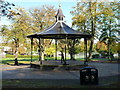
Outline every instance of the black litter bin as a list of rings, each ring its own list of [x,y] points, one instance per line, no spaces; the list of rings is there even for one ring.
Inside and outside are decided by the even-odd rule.
[[[98,70],[96,68],[92,67],[85,67],[81,69],[80,70],[80,84],[83,85],[97,85],[98,83]]]

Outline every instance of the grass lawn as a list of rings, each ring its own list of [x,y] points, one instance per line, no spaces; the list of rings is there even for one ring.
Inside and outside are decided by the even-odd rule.
[[[18,57],[18,60],[19,64],[30,64],[30,60],[31,60],[30,56],[22,56]],[[3,60],[0,60],[0,63],[5,64],[14,64],[14,56],[10,57],[4,58],[1,59]],[[95,61],[95,62],[99,61],[108,62],[113,62],[113,63],[118,61],[109,61],[108,59],[104,58],[100,59],[102,58],[97,59],[99,58],[96,59],[92,59],[91,61]],[[53,60],[56,58],[52,57],[45,57],[46,60]],[[33,57],[33,61],[38,61],[38,56],[36,57],[37,56]],[[76,60],[80,61],[84,61],[84,58],[76,58]],[[60,58],[62,57],[57,57],[58,60],[62,59]],[[67,58],[68,60],[70,59],[68,58]]]
[[[99,86],[95,85],[80,85],[79,80],[75,81],[77,80],[41,80],[35,79],[37,80],[33,79],[35,80],[31,79],[33,80],[12,80],[8,79],[10,80],[3,80],[2,83],[3,83],[2,87],[5,88],[118,88],[119,85],[120,87],[120,82],[116,82],[108,85],[101,86],[97,85]]]
[[[0,59],[1,62],[0,63],[5,64],[14,64],[14,59],[13,55],[11,59],[11,57],[3,58],[2,59],[1,61]],[[22,59],[20,56],[18,59],[19,64],[30,64],[30,62],[31,58],[29,57],[30,58],[26,57],[23,56]],[[55,58],[53,57],[45,57],[45,60],[55,60]],[[33,57],[33,61],[38,61],[38,57]],[[82,58],[78,58],[78,60],[84,60]],[[57,57],[58,60],[62,59],[60,58],[62,57]],[[68,57],[67,59],[69,59]]]
[[[14,58],[2,58],[1,62],[0,63],[5,64],[14,64]],[[30,62],[31,58],[18,58],[19,65],[20,64],[30,64]],[[46,59],[48,60],[54,60],[54,57],[50,57],[48,58]],[[85,60],[83,58],[78,58],[77,60],[81,61]],[[38,58],[33,58],[33,61],[38,61]],[[60,57],[56,58],[59,60],[60,60]],[[67,59],[68,59],[68,58],[67,57]]]
[[[1,62],[2,61],[1,63],[4,64],[14,64],[14,58],[2,58]],[[19,65],[20,64],[30,64],[30,60],[32,59],[29,58],[18,58]],[[37,58],[33,58],[33,61],[37,60]]]

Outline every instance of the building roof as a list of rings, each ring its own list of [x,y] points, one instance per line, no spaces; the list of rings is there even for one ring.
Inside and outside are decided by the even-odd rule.
[[[57,13],[55,17],[61,16],[65,17],[63,13],[61,8],[59,8]]]
[[[63,39],[67,37],[68,39],[81,38],[88,38],[93,37],[89,34],[88,34],[75,30],[71,28],[67,25],[64,23],[63,18],[64,16],[61,9],[59,8],[56,17],[55,15],[56,19],[56,22],[48,28],[46,30],[38,32],[34,34],[26,36],[29,38],[40,38],[55,39]]]
[[[30,38],[28,37],[39,38],[47,38],[50,39],[48,38],[53,39],[62,39],[66,37],[71,39],[74,38],[90,38],[91,36],[91,35],[83,33],[83,32],[78,31],[71,28],[63,22],[57,22],[55,23],[47,29],[43,31],[39,32],[36,33],[28,36],[26,37]]]

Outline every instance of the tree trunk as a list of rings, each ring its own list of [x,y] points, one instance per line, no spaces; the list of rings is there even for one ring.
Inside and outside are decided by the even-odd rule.
[[[110,18],[110,23],[109,30],[109,34],[108,38],[109,36],[108,45],[108,60],[109,60],[113,59],[111,57],[111,50],[110,46],[111,42],[110,44],[111,40],[110,41],[111,36],[111,20]]]
[[[15,64],[13,65],[19,65],[18,62],[17,58],[15,58]]]
[[[92,37],[90,41],[90,45],[88,53],[89,55],[88,56],[88,60],[90,60],[92,53],[93,46],[94,42],[95,28],[95,24],[94,20],[95,22],[95,17],[91,16],[91,19],[90,17],[91,23],[91,33]],[[90,8],[92,7],[91,2],[89,2],[89,4]],[[92,15],[92,13],[91,8],[90,10],[90,14]],[[95,10],[96,10],[96,9],[95,8]]]
[[[88,60],[90,60],[92,54],[93,44],[94,43],[93,38],[90,42],[90,47],[88,52],[89,56],[88,54]]]
[[[41,60],[44,60],[44,51],[40,54],[43,54],[41,56]]]
[[[18,51],[19,43],[19,39],[14,39],[15,41],[15,49],[16,47],[15,52],[14,56],[15,54],[15,61],[14,65],[19,65],[18,60]]]
[[[16,47],[15,56],[15,61],[14,65],[19,65],[18,60],[18,47]]]
[[[120,52],[118,52],[118,62],[120,62]]]
[[[95,29],[94,20],[93,22],[93,17],[91,17],[92,21],[91,22],[91,27],[92,31],[91,29],[92,37],[90,41],[90,45],[88,53],[89,55],[88,56],[88,60],[90,60],[92,53],[94,41]]]
[[[71,60],[75,60],[74,54],[72,53],[70,53],[70,58]]]
[[[74,54],[75,51],[74,50],[76,42],[76,40],[75,39],[71,39],[68,43],[68,51],[69,49],[70,58],[71,60],[75,60],[75,52]]]
[[[70,46],[70,52],[69,50],[70,58],[71,60],[75,60],[74,53],[74,44],[75,46],[74,42],[72,46]]]
[[[118,52],[117,50],[118,56],[118,62],[120,62],[120,51],[119,46],[120,48],[120,43],[118,43]]]
[[[110,60],[110,41],[108,39],[108,60]]]
[[[92,53],[94,41],[95,34],[96,28],[96,16],[93,16],[92,13],[91,9],[92,7],[92,2],[89,2],[90,12],[91,18],[90,16],[91,24],[91,33],[92,37],[90,41],[90,47],[88,52],[89,56],[88,54],[88,60],[90,60]],[[95,14],[96,12],[96,8],[97,6],[95,4]]]

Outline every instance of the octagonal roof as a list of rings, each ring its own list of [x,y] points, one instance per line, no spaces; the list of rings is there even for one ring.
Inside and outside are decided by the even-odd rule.
[[[57,15],[55,16],[56,18],[56,22],[48,28],[43,31],[38,32],[34,34],[26,36],[29,38],[39,38],[54,39],[63,39],[67,37],[68,39],[83,38],[88,38],[92,37],[92,35],[78,31],[71,28],[67,25],[65,24],[63,20],[64,18],[64,17],[63,13],[61,9],[58,9]]]

